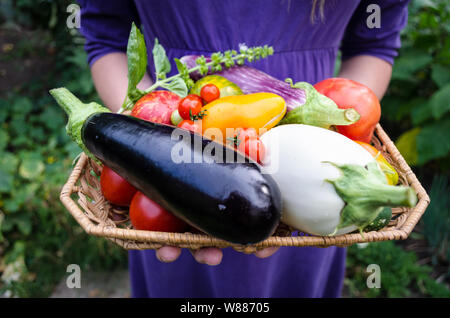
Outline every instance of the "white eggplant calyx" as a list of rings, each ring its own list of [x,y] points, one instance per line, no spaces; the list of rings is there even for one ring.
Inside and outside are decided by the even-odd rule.
[[[341,176],[334,180],[325,180],[333,185],[337,193],[345,203],[345,205],[340,214],[340,221],[335,231],[342,228],[353,225],[358,227],[360,232],[376,218],[381,210],[381,208],[386,206],[393,207],[403,206],[412,207],[417,203],[417,196],[414,190],[410,187],[388,185],[386,178],[376,162],[371,162],[365,167],[358,165],[347,164],[339,165],[331,162],[327,162],[340,170]]]

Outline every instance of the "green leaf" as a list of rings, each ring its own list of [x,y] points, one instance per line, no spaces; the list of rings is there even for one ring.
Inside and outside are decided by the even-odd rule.
[[[424,98],[414,98],[410,103],[411,105],[410,112],[412,123],[416,126],[421,124],[432,117],[432,114],[430,106],[428,101]]]
[[[0,151],[4,150],[7,146],[8,145],[9,137],[8,133],[4,130],[0,130]]]
[[[448,66],[444,66],[439,64],[436,64],[432,65],[431,70],[432,70],[431,77],[436,84],[441,88],[447,84],[450,83],[450,67]]]
[[[36,183],[31,183],[24,185],[22,184],[19,188],[15,188],[10,194],[10,198],[6,199],[4,203],[4,210],[11,213],[18,212],[28,200],[32,199],[35,195],[40,185]]]
[[[425,7],[436,8],[436,4],[431,0],[416,0],[410,5],[412,6],[416,9],[420,9]]]
[[[13,248],[5,255],[5,263],[8,264],[13,262],[19,258],[25,256],[26,246],[26,242],[22,240],[19,240],[14,242]]]
[[[417,98],[410,100],[406,100],[401,98],[395,97],[390,97],[383,101],[383,116],[387,117],[396,121],[399,122],[405,118],[410,116],[413,109],[417,108],[419,106],[423,104],[423,99]],[[428,109],[429,113],[431,111]]]
[[[145,74],[147,65],[147,53],[144,36],[136,26],[133,22],[129,38],[127,48],[128,70],[128,93],[135,91],[137,84],[141,81]]]
[[[26,97],[18,97],[14,102],[12,106],[13,110],[15,114],[20,114],[24,115],[29,113],[32,110],[33,106],[33,105],[30,99]]]
[[[395,61],[392,78],[395,79],[407,80],[411,80],[413,74],[426,66],[433,60],[429,53],[425,52],[417,51],[412,51],[401,56]]]
[[[395,144],[401,154],[406,161],[410,165],[417,165],[418,161],[418,152],[416,138],[420,131],[419,127],[410,130],[402,134],[397,140]]]
[[[0,170],[2,170],[6,172],[11,174],[15,174],[16,172],[19,160],[15,155],[9,152],[0,152]]]
[[[436,159],[442,158],[448,155],[450,151],[450,118],[440,121],[438,121],[423,127],[418,134],[417,137],[418,164],[422,165],[426,163],[431,160]]]
[[[439,119],[440,118],[449,111],[450,111],[450,84],[447,84],[438,91],[433,94],[430,101],[431,111],[435,119]]]
[[[19,168],[19,173],[23,178],[31,180],[41,175],[45,168],[45,166],[43,162],[34,158],[28,158],[23,160]]]
[[[20,232],[24,235],[29,235],[31,232],[32,228],[32,224],[31,219],[29,216],[25,215],[22,214],[15,219],[15,222]]]
[[[3,207],[5,211],[6,211],[9,213],[14,213],[20,210],[21,206],[24,203],[20,201],[20,198],[14,198],[15,197],[5,200],[4,207]]]
[[[155,67],[156,74],[156,78],[159,79],[163,79],[165,78],[167,73],[169,73],[171,69],[171,65],[169,59],[167,58],[165,50],[163,46],[159,44],[158,40],[156,37],[152,53],[153,55],[153,59]]]
[[[64,120],[63,113],[59,111],[60,110],[56,108],[56,106],[51,105],[53,106],[48,105],[45,109],[40,116],[43,123],[47,128],[53,131],[55,131],[61,127],[64,126]]]
[[[12,190],[14,178],[13,177],[10,173],[1,169],[0,170],[0,193],[7,193],[11,191]]]
[[[169,90],[183,98],[184,97],[186,97],[188,93],[188,89],[183,79],[179,77],[178,77],[168,83],[162,83],[161,86]]]
[[[1,224],[1,230],[4,234],[4,232],[8,232],[12,230],[14,226],[14,220],[13,218],[9,216],[8,218],[4,217]]]
[[[179,73],[181,74],[188,73],[188,69],[186,65],[187,64],[182,63],[180,59],[176,58],[174,58],[174,59],[178,72]]]

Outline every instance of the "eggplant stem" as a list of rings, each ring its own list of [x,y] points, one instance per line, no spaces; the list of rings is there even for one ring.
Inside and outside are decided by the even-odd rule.
[[[360,116],[360,115],[355,109],[351,108],[344,110],[344,115],[346,119],[352,123],[353,123],[359,120]]]
[[[340,165],[334,163],[328,162],[340,170],[341,176],[334,180],[326,180],[334,186],[336,192],[346,204],[341,212],[340,222],[337,229],[352,225],[356,225],[361,230],[371,223],[378,215],[380,207],[395,207],[402,206],[413,207],[417,202],[417,195],[413,188],[404,186],[397,186],[389,185],[383,172],[379,169],[378,165],[375,161],[368,164],[366,168],[359,165],[346,164]]]
[[[292,85],[292,80],[287,79],[287,82],[290,83],[291,87],[304,90],[306,95],[306,101],[303,105],[293,109],[280,121],[279,125],[286,124],[305,124],[328,129],[332,126],[341,125],[339,126],[350,125],[356,122],[360,119],[360,115],[354,108],[342,109],[338,108],[335,102],[326,96],[321,94],[310,84],[306,82],[299,82]]]
[[[88,117],[96,113],[106,112],[110,112],[108,109],[94,102],[86,104],[82,102],[66,88],[63,87],[50,90],[50,94],[65,111],[68,115],[68,121],[66,128],[67,133],[73,141],[77,143],[84,152],[90,157],[97,161],[98,161],[85,146],[82,140],[82,127]]]

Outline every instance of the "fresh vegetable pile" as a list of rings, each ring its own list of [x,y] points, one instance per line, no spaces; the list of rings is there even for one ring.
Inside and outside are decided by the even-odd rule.
[[[156,71],[154,84],[146,90],[139,90],[136,86],[144,76],[147,66],[147,53],[143,36],[133,24],[127,48],[129,78],[127,96],[118,114],[113,114],[106,108],[95,103],[84,104],[64,88],[52,89],[50,93],[69,116],[67,132],[86,154],[103,166],[100,182],[103,195],[111,204],[129,207],[129,217],[134,228],[140,230],[172,232],[199,231],[236,244],[255,244],[270,237],[282,222],[298,230],[315,235],[336,235],[359,231],[377,230],[387,225],[391,217],[390,207],[415,205],[418,197],[412,188],[398,185],[398,174],[377,149],[369,144],[380,115],[380,105],[374,94],[361,84],[343,79],[328,79],[313,86],[304,82],[294,83],[290,78],[284,82],[244,64],[273,55],[273,49],[268,46],[218,52],[209,56],[188,56],[175,60],[178,72],[170,77],[171,66],[163,48],[156,39],[152,52]]]

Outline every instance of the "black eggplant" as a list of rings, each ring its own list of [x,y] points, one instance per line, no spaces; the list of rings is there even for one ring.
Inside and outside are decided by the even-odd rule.
[[[273,234],[281,218],[281,194],[274,180],[268,174],[262,174],[259,165],[247,159],[233,149],[205,138],[197,134],[166,125],[149,122],[134,117],[95,110],[94,114],[89,115],[81,127],[81,139],[86,149],[106,165],[114,170],[147,196],[188,223],[202,231],[213,236],[233,243],[246,244],[260,242]],[[66,98],[57,98],[58,93],[54,89],[51,94],[62,104]],[[179,163],[181,157],[185,160]]]

